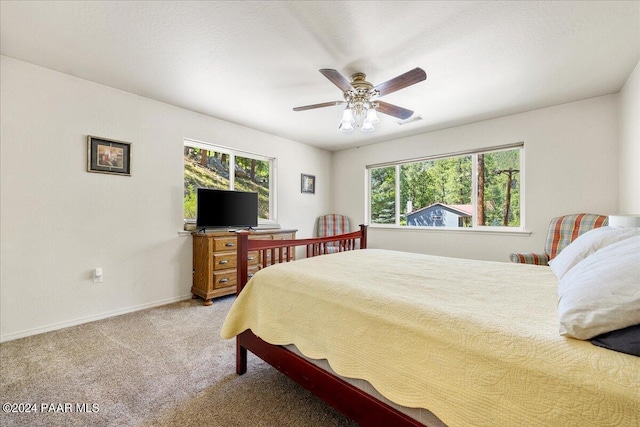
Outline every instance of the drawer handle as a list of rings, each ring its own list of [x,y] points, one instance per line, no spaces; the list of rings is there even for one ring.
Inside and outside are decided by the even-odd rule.
[[[255,274],[248,274],[248,278],[252,278],[254,275]]]
[[[226,264],[230,261],[226,260],[222,260],[218,263],[221,264]]]
[[[250,256],[249,255],[248,260],[253,260],[254,258],[254,256]]]
[[[227,247],[232,247],[234,246],[234,242],[228,242],[224,245]]]
[[[219,283],[224,283],[228,282],[228,278],[223,278],[219,280]]]

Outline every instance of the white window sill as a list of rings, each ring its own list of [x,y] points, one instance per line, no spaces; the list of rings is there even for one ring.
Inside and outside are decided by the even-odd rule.
[[[479,234],[510,235],[527,236],[531,234],[531,232],[518,228],[513,229],[498,227],[485,227],[481,228],[461,227],[428,227],[406,226],[401,226],[377,224],[369,224],[369,230],[393,231],[427,233],[436,233]]]

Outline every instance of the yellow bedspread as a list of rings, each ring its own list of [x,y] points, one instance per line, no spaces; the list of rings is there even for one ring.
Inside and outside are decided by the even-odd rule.
[[[269,267],[257,273],[234,303],[221,332],[222,338],[230,338],[249,328],[269,344],[294,344],[307,357],[326,360],[339,375],[367,379],[384,397],[404,406],[428,408],[449,426],[638,426],[640,407],[640,358],[600,348],[586,342],[559,336],[557,313],[557,281],[550,269],[538,266],[457,259],[372,249],[367,249],[322,256]]]

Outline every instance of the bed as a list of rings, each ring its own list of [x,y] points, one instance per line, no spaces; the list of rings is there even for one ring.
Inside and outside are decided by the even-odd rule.
[[[568,338],[558,334],[558,281],[551,269],[538,266],[457,259],[367,248],[365,225],[359,232],[328,238],[273,242],[248,239],[248,233],[238,235],[238,295],[221,331],[223,338],[237,337],[237,374],[246,372],[247,351],[252,352],[363,426],[399,426],[446,425],[450,426],[563,425],[589,426],[614,425],[634,426],[639,424],[640,390],[640,358],[592,345],[589,341]],[[247,251],[263,251],[261,259],[271,259],[270,267],[261,269],[247,284]],[[307,246],[307,257],[290,263],[295,246]],[[328,241],[340,241],[341,252],[324,254]]]

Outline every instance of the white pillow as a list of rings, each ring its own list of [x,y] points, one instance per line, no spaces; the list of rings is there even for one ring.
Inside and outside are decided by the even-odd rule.
[[[559,295],[558,312],[560,323],[560,334],[580,339],[589,339],[600,334],[634,325],[640,324],[640,234],[604,247],[578,263],[560,280],[558,290]]]
[[[609,227],[607,226],[594,229],[584,233],[578,237],[561,251],[553,260],[549,261],[549,266],[559,280],[570,270],[570,269],[588,256],[609,245],[627,238],[640,235],[640,228],[635,227],[629,228]]]

